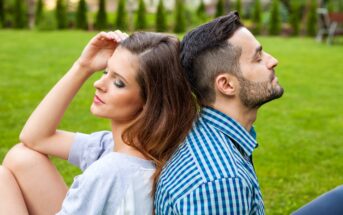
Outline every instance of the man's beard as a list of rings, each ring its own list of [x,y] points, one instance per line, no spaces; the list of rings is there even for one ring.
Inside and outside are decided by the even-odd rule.
[[[270,81],[259,82],[255,82],[248,80],[241,76],[237,77],[240,83],[240,89],[239,96],[242,102],[246,107],[251,108],[257,108],[270,101],[279,98],[283,95],[284,90],[277,82],[274,86],[272,83],[273,76]]]

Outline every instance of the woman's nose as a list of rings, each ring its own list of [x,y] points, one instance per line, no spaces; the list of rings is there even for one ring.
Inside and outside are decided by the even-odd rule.
[[[99,80],[95,81],[93,85],[97,90],[104,92],[106,92],[106,87],[105,82],[104,78],[105,79],[103,75]]]

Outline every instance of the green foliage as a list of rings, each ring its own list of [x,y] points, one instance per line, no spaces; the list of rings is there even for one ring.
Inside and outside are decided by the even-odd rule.
[[[176,33],[180,33],[185,32],[186,29],[185,16],[184,4],[182,0],[175,0],[175,14],[174,31]]]
[[[139,4],[137,14],[135,25],[135,29],[137,29],[142,30],[146,28],[146,9],[144,0],[139,0]]]
[[[67,23],[66,8],[65,1],[63,0],[57,0],[56,9],[57,28],[59,29],[63,29],[67,27]]]
[[[205,5],[203,0],[200,0],[200,3],[196,11],[197,16],[202,20],[206,19],[206,10]]]
[[[76,27],[80,29],[84,29],[86,30],[88,29],[87,12],[87,4],[85,0],[80,0],[78,5],[76,17]]]
[[[126,0],[119,0],[118,6],[117,9],[116,26],[117,28],[121,30],[125,30],[128,29],[127,13],[126,8]]]
[[[24,3],[22,0],[16,0],[15,3],[15,27],[18,28],[22,28],[26,27],[25,18]]]
[[[241,0],[236,0],[236,7],[235,8],[238,13],[239,13],[239,14],[241,18],[243,14],[242,13],[242,4]]]
[[[258,38],[265,50],[277,58],[280,63],[275,69],[279,82],[285,89],[285,93],[283,97],[265,105],[259,110],[255,124],[257,132],[259,146],[254,152],[254,163],[263,195],[267,215],[289,214],[312,199],[342,183],[343,155],[342,139],[343,119],[343,96],[342,86],[343,74],[342,53],[343,48],[341,44],[330,46],[318,43],[311,38],[296,37],[287,39],[279,37],[262,37]],[[0,67],[2,71],[0,85],[1,104],[0,109],[0,164],[10,148],[17,143],[19,134],[26,121],[34,109],[57,81],[65,74],[90,38],[94,36],[94,32],[76,31],[55,31],[51,32],[0,30],[0,37],[4,42],[0,43]],[[96,72],[83,86],[69,107],[58,129],[88,133],[101,130],[110,130],[109,124],[107,120],[97,118],[91,115],[89,110],[94,92],[93,82],[103,75]],[[80,171],[67,162],[59,160],[53,160],[68,185]],[[338,42],[343,42],[343,37],[337,37]],[[53,19],[55,13],[51,13]]]
[[[157,9],[155,20],[156,27],[156,31],[161,32],[165,32],[167,29],[166,19],[166,15],[164,7],[163,0],[159,0],[159,3]]]
[[[0,27],[3,27],[5,24],[5,15],[4,4],[4,0],[0,0]]]
[[[101,30],[106,29],[108,24],[107,21],[106,4],[105,0],[100,0],[99,3],[99,9],[96,17],[95,28],[99,30]]]
[[[225,11],[224,13],[224,0],[218,0],[216,6],[216,10],[215,17],[218,17],[224,15]]]
[[[315,0],[311,0],[310,3],[309,7],[309,11],[307,15],[307,27],[306,31],[308,36],[314,36],[316,35],[317,19],[316,11],[317,7],[317,1]]]
[[[37,27],[37,29],[43,31],[47,31],[56,30],[57,28],[57,22],[56,17],[53,11],[47,11],[43,13],[42,18],[38,24]]]
[[[260,0],[255,0],[255,2],[253,10],[253,15],[252,19],[253,25],[253,30],[252,30],[255,35],[257,35],[261,33],[262,22],[262,18],[261,5]]]
[[[36,4],[35,17],[35,24],[38,25],[42,19],[43,17],[43,11],[44,5],[43,0],[38,0]]]
[[[326,6],[328,10],[329,13],[334,12],[334,4],[332,0],[327,0],[326,2]]]
[[[289,20],[291,28],[292,28],[292,35],[295,36],[299,35],[299,31],[300,25],[299,26],[300,18],[300,4],[298,0],[292,0],[290,3],[291,8]]]
[[[280,34],[281,26],[280,9],[280,4],[279,0],[273,0],[272,3],[271,13],[270,17],[269,28],[269,34],[272,35],[278,35]]]

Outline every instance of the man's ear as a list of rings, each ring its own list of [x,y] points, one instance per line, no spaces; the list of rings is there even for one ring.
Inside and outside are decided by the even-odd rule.
[[[232,96],[235,95],[238,89],[238,81],[236,77],[232,75],[227,73],[225,73],[218,75],[215,79],[215,87],[219,94],[220,93],[228,96]]]

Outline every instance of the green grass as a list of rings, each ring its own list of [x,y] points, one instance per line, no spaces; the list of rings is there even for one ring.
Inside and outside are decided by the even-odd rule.
[[[333,188],[343,183],[343,132],[343,84],[343,45],[340,37],[339,44],[332,46],[317,43],[311,38],[301,38],[259,37],[265,50],[275,56],[280,62],[276,70],[280,82],[286,90],[282,98],[264,106],[259,112],[255,126],[257,130],[259,146],[254,155],[254,162],[264,198],[267,214],[287,214],[324,192]],[[0,88],[0,161],[4,158],[6,151],[13,145],[18,142],[18,136],[25,122],[35,107],[49,90],[63,75],[77,58],[85,44],[96,33],[88,33],[79,31],[37,32],[5,30],[0,32],[0,67],[1,71]],[[94,91],[92,84],[101,74],[96,74],[85,85],[75,99],[66,113],[60,128],[72,131],[89,132],[111,128],[106,120],[95,118],[90,114],[89,109]],[[53,159],[69,185],[79,171],[64,161]]]

